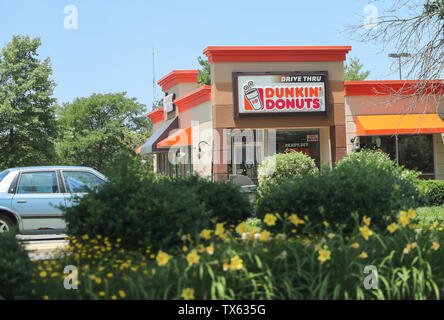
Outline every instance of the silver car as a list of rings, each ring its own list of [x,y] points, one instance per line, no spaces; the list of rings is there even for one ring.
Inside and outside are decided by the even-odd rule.
[[[0,173],[0,233],[16,227],[21,234],[60,233],[66,231],[66,224],[62,218],[63,214],[59,206],[72,206],[75,200],[75,195],[82,196],[93,188],[104,184],[107,180],[105,176],[93,169],[85,167],[28,167],[8,169]]]

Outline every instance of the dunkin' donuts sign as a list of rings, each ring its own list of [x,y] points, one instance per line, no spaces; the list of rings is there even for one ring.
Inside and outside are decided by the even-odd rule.
[[[272,114],[278,115],[287,114],[295,115],[302,114],[326,114],[328,110],[327,95],[327,71],[323,72],[280,72],[258,73],[233,73],[234,99],[235,116],[263,115]]]

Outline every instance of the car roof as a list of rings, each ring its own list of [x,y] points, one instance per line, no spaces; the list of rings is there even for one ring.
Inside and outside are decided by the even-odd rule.
[[[91,170],[97,171],[93,169],[94,168],[79,166],[36,166],[32,167],[21,167],[5,169],[9,171],[29,170],[36,170],[55,169],[81,169],[86,170],[84,169]]]

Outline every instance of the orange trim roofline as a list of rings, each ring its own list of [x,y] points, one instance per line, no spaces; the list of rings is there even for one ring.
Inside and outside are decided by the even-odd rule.
[[[180,83],[197,83],[198,79],[198,70],[174,70],[159,80],[158,83],[162,88],[162,91],[165,92],[172,87]]]
[[[174,99],[174,103],[178,108],[179,112],[182,112],[192,108],[205,102],[211,100],[211,86],[207,85],[206,85],[194,90],[187,94],[175,100]]]
[[[381,81],[376,80],[372,81],[344,81],[344,90],[345,96],[368,96],[398,94],[405,95],[411,95],[415,93],[415,86],[422,81],[418,80],[389,80]],[[443,80],[429,80],[426,84],[426,89],[425,93],[430,94],[444,94],[444,84]]]
[[[164,120],[164,112],[163,108],[159,108],[152,111],[147,114],[147,117],[150,118],[151,122],[154,124]]]
[[[208,57],[209,63],[222,62],[266,62],[299,61],[344,61],[346,58],[346,54],[351,50],[351,46],[277,46],[273,47],[253,46],[249,47],[233,46],[209,46],[202,52]]]

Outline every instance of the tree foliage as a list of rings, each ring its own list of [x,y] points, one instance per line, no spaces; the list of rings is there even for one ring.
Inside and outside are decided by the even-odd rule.
[[[135,149],[145,142],[149,135],[151,128],[145,114],[145,105],[138,103],[135,98],[127,98],[125,92],[121,93],[94,94],[86,98],[77,98],[71,103],[66,103],[58,112],[59,121],[62,132],[62,136],[57,145],[57,152],[64,164],[81,165],[92,167],[101,170],[112,165],[117,155],[123,152],[134,153]]]
[[[39,38],[30,39],[30,37],[17,35],[2,50],[0,54],[0,144],[1,148],[0,157],[0,167],[14,167],[28,165],[39,165],[52,163],[54,156],[54,140],[56,136],[55,103],[56,99],[52,97],[55,84],[51,79],[52,69],[49,57],[42,61],[38,59],[38,52],[41,42]]]
[[[198,81],[199,85],[210,85],[211,83],[211,75],[210,66],[207,60],[201,58],[201,57],[197,57],[199,65],[200,63],[201,68],[199,69],[198,76]]]
[[[443,76],[444,64],[444,43],[443,39],[444,29],[444,0],[394,0],[385,2],[374,0],[371,6],[378,10],[372,25],[367,23],[369,17],[363,17],[360,23],[348,26],[347,31],[357,40],[366,43],[372,42],[378,45],[384,51],[391,50],[386,53],[408,54],[400,60],[394,58],[392,67],[398,69],[400,64],[407,78],[418,80],[414,87],[404,86],[392,95],[399,99],[415,98],[415,102],[408,107],[414,109],[417,102],[431,100],[436,105],[435,99],[441,99],[442,95],[437,94],[432,97],[427,93],[443,90],[440,80]]]
[[[370,72],[371,71],[361,71],[363,67],[363,66],[362,62],[361,64],[359,58],[351,58],[349,62],[344,64],[344,80],[347,81],[360,81],[364,80],[369,76]]]

